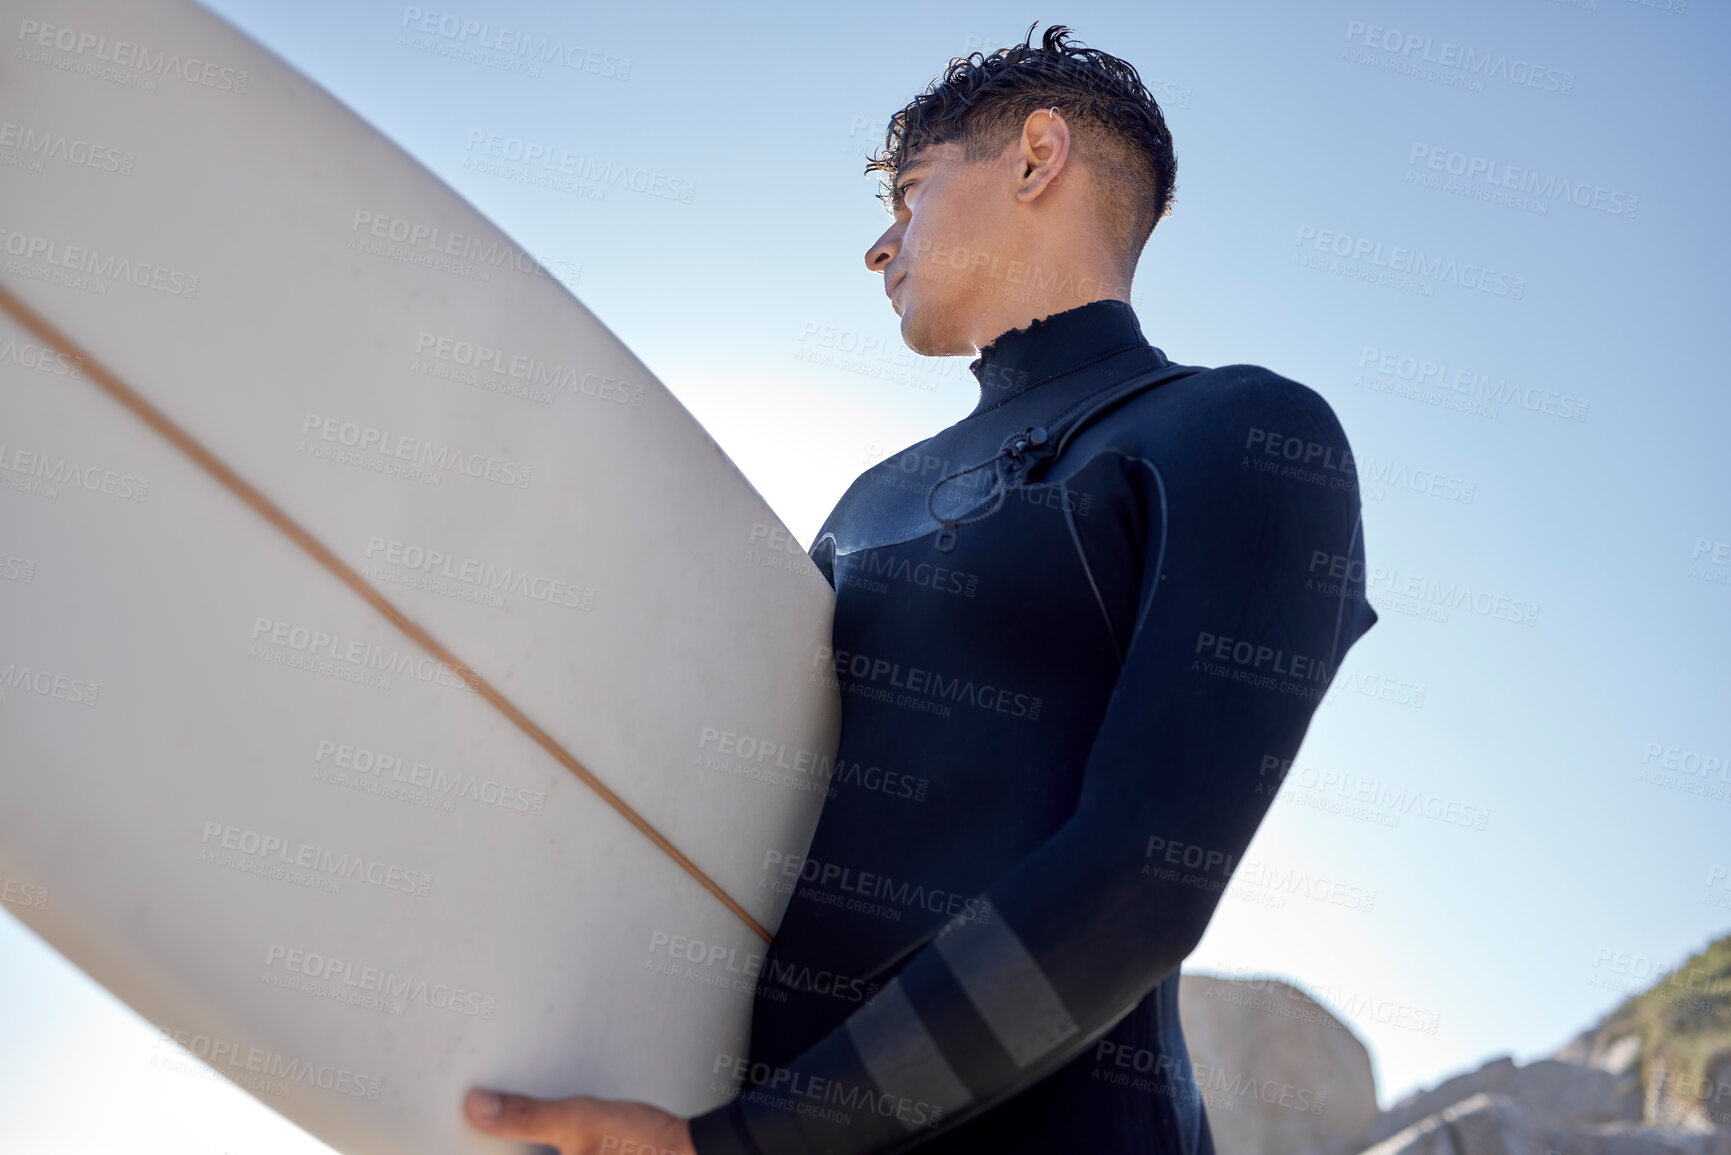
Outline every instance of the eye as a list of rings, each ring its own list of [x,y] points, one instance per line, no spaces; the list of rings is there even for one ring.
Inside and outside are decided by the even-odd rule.
[[[913,180],[909,180],[897,186],[896,191],[897,199],[901,202],[905,204],[907,196],[907,190],[919,182]]]

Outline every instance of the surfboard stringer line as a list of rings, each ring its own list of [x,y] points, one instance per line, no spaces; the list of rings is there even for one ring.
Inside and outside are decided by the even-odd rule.
[[[0,308],[40,340],[81,361],[86,376],[363,599],[416,644],[454,670],[478,694],[638,830],[767,944],[773,935],[652,824],[567,751],[557,741],[427,631],[410,618],[255,487],[57,327],[1,284]]]

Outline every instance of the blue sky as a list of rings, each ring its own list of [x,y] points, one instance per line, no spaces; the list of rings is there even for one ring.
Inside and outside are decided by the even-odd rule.
[[[1179,362],[1262,364],[1319,390],[1335,407],[1359,457],[1377,628],[1355,648],[1249,858],[1376,893],[1370,910],[1286,895],[1277,909],[1249,886],[1226,900],[1187,970],[1282,976],[1323,996],[1372,1048],[1382,1102],[1498,1054],[1545,1056],[1633,988],[1731,926],[1731,711],[1731,486],[1723,441],[1731,413],[1720,367],[1728,246],[1717,203],[1727,185],[1725,10],[1620,0],[1071,3],[1064,11],[991,3],[719,6],[496,3],[421,8],[555,36],[599,53],[594,71],[549,67],[532,77],[441,55],[437,32],[414,44],[400,3],[222,0],[213,7],[331,90],[547,261],[697,415],[803,541],[864,466],[961,418],[977,399],[964,359],[929,361],[908,354],[863,250],[889,221],[861,168],[889,116],[954,55],[1015,40],[1039,16],[1137,64],[1167,110],[1179,158],[1179,200],[1142,257],[1133,301],[1151,340]],[[0,1081],[23,1108],[0,1122],[7,1150],[313,1151],[320,1147],[234,1090],[150,1069],[147,1028],[8,918],[0,921],[0,974],[33,996],[0,1004]],[[648,171],[657,191],[544,189],[482,166],[490,138],[541,145]],[[1470,589],[1477,606],[1441,607],[1423,591]],[[1494,61],[1487,76],[1457,66],[1463,51]],[[1423,804],[1387,824],[1400,791]],[[73,1103],[124,1119],[113,1131]]]

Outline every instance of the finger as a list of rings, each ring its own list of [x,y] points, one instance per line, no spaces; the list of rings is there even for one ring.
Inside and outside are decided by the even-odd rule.
[[[481,1129],[504,1138],[557,1145],[570,1129],[566,1102],[540,1100],[529,1097],[486,1090],[472,1090],[465,1098],[465,1112],[472,1123]]]

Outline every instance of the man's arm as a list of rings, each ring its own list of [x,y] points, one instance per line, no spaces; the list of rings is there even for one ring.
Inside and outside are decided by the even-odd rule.
[[[989,917],[951,922],[864,1006],[763,1086],[690,1124],[698,1155],[864,1155],[903,1148],[1006,1100],[1067,1062],[1118,1022],[1194,948],[1275,792],[1265,769],[1293,759],[1318,701],[1345,650],[1376,618],[1363,601],[1359,503],[1344,436],[1320,397],[1262,371],[1235,366],[1206,390],[1208,420],[1183,449],[1158,462],[1125,446],[1099,452],[1073,482],[1079,488],[1118,495],[1110,516],[1088,518],[1090,526],[1138,527],[1144,548],[1139,613],[1119,678],[1090,753],[1077,810],[1054,835],[994,882],[984,896]],[[1265,451],[1270,436],[1327,446],[1332,468],[1320,479]]]

